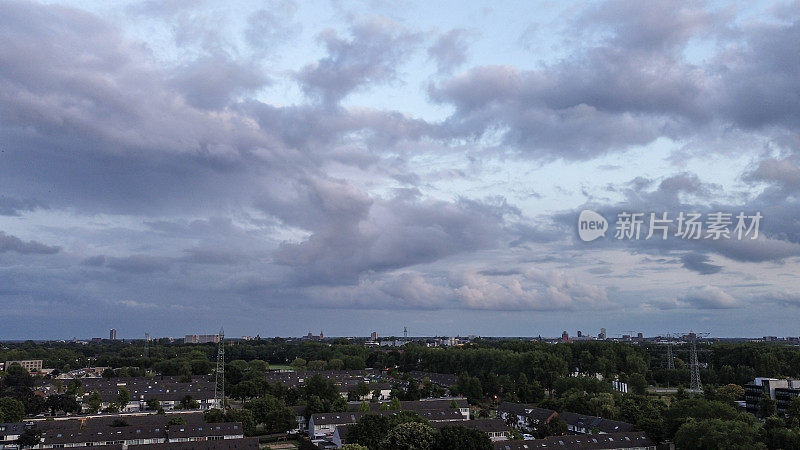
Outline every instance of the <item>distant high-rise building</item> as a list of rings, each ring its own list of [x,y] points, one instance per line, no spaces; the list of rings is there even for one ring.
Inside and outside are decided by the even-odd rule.
[[[598,339],[601,340],[605,340],[606,338],[606,330],[605,328],[601,328],[601,330],[599,334],[598,335]]]
[[[184,343],[199,344],[208,343],[217,343],[221,341],[218,333],[213,335],[185,335]]]
[[[563,331],[562,334],[561,341],[564,342],[570,342],[569,336],[567,332],[568,331]]]
[[[109,338],[111,340],[116,340],[117,338],[117,331],[115,328],[111,328],[113,329],[110,329]]]
[[[580,331],[579,329],[577,332],[577,337],[579,337],[579,338],[583,336],[582,333],[581,329]]]
[[[637,339],[642,340],[643,338],[643,334],[642,332],[638,332],[637,335]]]
[[[373,331],[370,336],[371,341],[377,341],[378,337],[378,333],[375,331]]]

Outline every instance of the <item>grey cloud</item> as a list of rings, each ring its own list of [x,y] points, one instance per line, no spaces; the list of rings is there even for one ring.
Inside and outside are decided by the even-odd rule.
[[[644,4],[632,2],[604,2],[591,8],[573,26],[576,33],[592,44],[580,46],[561,61],[533,70],[522,70],[512,66],[481,66],[429,86],[429,95],[434,101],[454,106],[455,111],[442,125],[441,134],[445,137],[481,139],[488,136],[524,156],[540,159],[587,159],[649,143],[660,137],[686,141],[711,132],[730,128],[772,136],[797,129],[800,104],[792,93],[800,92],[800,64],[791,43],[800,39],[800,22],[796,18],[742,27],[736,24],[728,11],[718,11],[700,2],[676,6],[672,1],[657,1]],[[701,63],[690,62],[683,56],[690,41],[697,38],[717,39],[724,43],[713,57]]]
[[[22,199],[13,197],[9,197],[4,195],[0,195],[0,215],[11,216],[18,216],[22,214],[22,212],[27,212],[42,208],[47,208],[42,203],[31,199]]]
[[[313,232],[308,239],[301,242],[284,242],[275,254],[275,262],[293,268],[300,282],[311,284],[354,284],[361,273],[369,271],[383,271],[433,261],[462,252],[494,247],[504,233],[505,218],[516,216],[519,212],[502,199],[489,199],[485,201],[462,199],[452,202],[410,199],[404,196],[387,199],[371,198],[349,184],[339,180],[327,180],[306,186],[307,191],[302,198],[287,199],[287,206],[295,210],[296,214],[282,216]]]
[[[261,68],[252,64],[231,60],[227,55],[216,53],[201,57],[182,66],[177,69],[171,84],[175,89],[182,93],[191,105],[199,108],[218,109],[227,105],[235,96],[253,91],[269,83],[269,79]]]
[[[17,237],[0,231],[0,253],[10,252],[14,252],[22,254],[54,254],[59,252],[61,248],[57,246],[49,246],[40,242],[32,240],[30,241],[24,241]]]
[[[712,274],[720,272],[722,270],[722,266],[709,263],[710,259],[707,255],[692,252],[694,253],[688,253],[682,256],[681,259],[684,268],[691,270],[704,275]]]
[[[800,168],[798,165],[798,158],[794,156],[790,156],[782,159],[768,157],[761,160],[750,170],[742,176],[746,181],[755,182],[764,182],[769,183],[779,188],[784,195],[793,194],[800,191]]]
[[[106,267],[119,271],[135,274],[151,274],[157,272],[164,272],[168,270],[171,262],[169,258],[160,257],[145,255],[133,255],[125,257],[108,257],[106,260]]]
[[[340,36],[333,30],[328,30],[320,34],[319,40],[324,43],[328,52],[328,56],[302,68],[296,76],[306,93],[321,99],[324,104],[332,106],[353,91],[373,83],[389,81],[395,76],[397,67],[419,40],[419,36],[404,29],[398,24],[386,18],[374,17],[354,24],[350,30],[352,36],[349,40]]]
[[[448,73],[459,67],[467,60],[467,56],[469,45],[469,40],[473,33],[464,29],[454,29],[438,36],[435,42],[428,49],[428,56],[436,61],[437,67],[439,73]]]
[[[90,257],[86,258],[80,263],[85,266],[96,267],[100,267],[106,264],[106,258],[103,254]]]
[[[777,304],[784,307],[800,307],[800,294],[787,291],[782,291],[778,292],[770,293],[762,296],[756,296],[755,300],[766,300]]]

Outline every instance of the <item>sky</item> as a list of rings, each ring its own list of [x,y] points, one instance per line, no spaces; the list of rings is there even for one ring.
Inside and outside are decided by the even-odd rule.
[[[65,339],[104,336],[114,327],[121,338],[213,333],[224,326],[227,335],[296,336],[323,331],[328,336],[401,335],[405,326],[411,335],[554,336],[567,332],[655,335],[693,330],[719,336],[800,336],[800,55],[800,2],[548,1],[491,2],[323,1],[194,2],[190,1],[93,2],[81,0],[50,3],[0,1],[0,339]],[[746,217],[761,216],[757,233],[713,239],[705,233],[714,212]],[[578,235],[578,215],[593,210],[608,222],[605,235],[588,243]],[[641,213],[645,219],[640,239],[616,237],[620,213]],[[705,228],[699,239],[680,237],[679,213],[698,213]],[[672,219],[665,233],[646,239],[652,213]]]

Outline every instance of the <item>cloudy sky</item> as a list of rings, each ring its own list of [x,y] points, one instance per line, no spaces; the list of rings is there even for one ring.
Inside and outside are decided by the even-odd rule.
[[[544,1],[500,2],[312,1],[204,2],[178,1],[113,2],[77,0],[50,4],[9,1],[0,3],[0,339],[106,336],[113,326],[122,338],[210,333],[224,326],[229,335],[298,335],[323,330],[326,335],[400,335],[405,325],[413,335],[555,335],[567,331],[652,334],[692,330],[723,336],[800,335],[800,71],[800,2]],[[680,239],[669,228],[669,239],[614,239],[614,229],[591,243],[578,239],[577,216],[584,208],[598,211],[614,226],[618,213],[761,213],[758,239]]]

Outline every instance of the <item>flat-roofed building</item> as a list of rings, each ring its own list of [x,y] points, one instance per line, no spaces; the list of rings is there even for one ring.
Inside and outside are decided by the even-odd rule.
[[[17,364],[24,368],[30,372],[40,372],[43,367],[43,360],[14,360],[10,361],[6,361],[4,367],[5,370],[8,370],[12,364]]]

